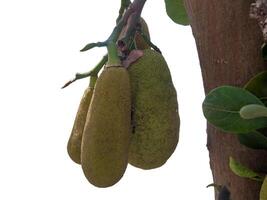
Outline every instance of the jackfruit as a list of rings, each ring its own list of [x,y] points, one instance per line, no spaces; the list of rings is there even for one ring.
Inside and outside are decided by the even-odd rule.
[[[132,136],[129,154],[129,163],[134,166],[143,169],[151,169],[159,167],[163,165],[173,153],[177,145],[179,137],[179,131],[180,121],[178,111],[178,107],[176,91],[174,87],[169,69],[162,55],[153,50],[147,49],[142,57],[134,63],[128,68],[130,77],[132,97]]]
[[[90,103],[93,92],[93,87],[89,86],[84,92],[84,93],[80,102],[79,107],[77,112],[72,130],[70,137],[68,141],[67,147],[67,151],[70,157],[75,163],[80,164],[81,162],[81,144],[84,126],[85,126],[86,118]]]
[[[128,152],[130,143],[131,129],[131,109],[130,86],[128,71],[122,67],[106,67],[103,71],[97,81],[89,109],[82,140],[81,163],[84,174],[90,183],[98,187],[108,187],[113,185],[119,181],[125,172],[128,162]]]
[[[135,35],[135,44],[137,48],[138,49],[140,50],[149,49],[150,47],[147,43],[143,38],[141,34],[137,32]],[[150,35],[147,23],[145,21],[143,18],[140,18],[141,29],[144,34],[146,35],[148,39],[150,39]]]

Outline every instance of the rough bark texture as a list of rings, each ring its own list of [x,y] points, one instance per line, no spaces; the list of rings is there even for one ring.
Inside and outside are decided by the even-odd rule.
[[[214,88],[223,85],[243,86],[252,76],[264,69],[264,65],[261,55],[260,49],[262,42],[262,34],[256,20],[250,19],[249,16],[250,4],[254,1],[250,0],[185,0],[186,7],[191,21],[192,30],[196,41],[204,83],[205,91],[207,93]],[[210,155],[210,165],[212,170],[214,181],[216,184],[226,185],[231,192],[231,198],[234,200],[258,200],[261,183],[238,177],[231,172],[228,165],[229,161],[229,155],[242,163],[257,171],[267,171],[267,151],[252,150],[240,145],[237,139],[234,135],[223,133],[208,123],[207,131],[208,135],[207,147]]]
[[[263,33],[263,37],[265,42],[267,42],[267,0],[256,0],[256,2],[251,5],[250,12],[250,17],[256,19],[258,21],[259,25],[260,26]]]

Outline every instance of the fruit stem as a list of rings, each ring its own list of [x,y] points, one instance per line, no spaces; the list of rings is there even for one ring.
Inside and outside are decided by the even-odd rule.
[[[146,1],[147,0],[134,0],[134,2],[133,3],[129,5],[128,9],[126,11],[113,30],[111,34],[107,40],[108,58],[109,56],[107,66],[121,66],[121,62],[118,55],[117,47],[116,42],[117,42],[122,31],[124,26],[126,26],[126,36],[131,33],[132,33],[136,26],[138,22],[144,5]],[[128,21],[130,22],[128,26]]]
[[[79,51],[83,52],[89,50],[96,47],[108,47],[108,49],[112,49],[113,44],[117,42],[122,31],[124,26],[126,26],[125,33],[127,33],[125,37],[130,39],[129,35],[134,33],[136,30],[135,31],[136,26],[139,21],[140,16],[146,0],[135,0],[132,4],[130,0],[121,0],[121,8],[119,12],[119,16],[117,19],[117,23],[111,34],[107,40],[103,42],[91,43],[87,44],[84,48]],[[115,52],[113,51],[112,55]]]
[[[125,11],[129,6],[131,4],[131,0],[121,0],[121,6],[119,11],[119,15],[116,21],[117,23],[118,25],[118,23],[121,19]]]
[[[90,76],[92,77],[94,77],[92,76],[97,77],[97,76],[99,72],[106,63],[108,61],[108,57],[106,54],[100,61],[91,71],[84,73],[76,73],[75,78],[67,82],[62,88],[63,89],[65,88],[77,80],[85,78]]]
[[[118,66],[122,66],[121,61],[118,55],[116,43],[112,41],[111,40],[108,44],[107,48],[108,50],[108,58],[107,67]]]
[[[130,36],[135,33],[137,24],[139,22],[140,16],[146,0],[134,0],[133,4],[130,0],[121,0],[121,6],[117,20],[117,24],[109,37],[106,41],[102,42],[91,43],[87,44],[84,48],[79,51],[83,52],[89,50],[96,47],[107,47],[108,52],[108,56],[104,56],[100,62],[96,66],[94,69],[86,73],[76,73],[75,78],[67,82],[61,89],[65,88],[77,80],[92,76],[98,77],[97,76],[98,73],[107,62],[107,66],[122,66],[121,61],[118,55],[117,44],[116,44],[123,29],[125,27],[126,38],[130,41]]]
[[[118,43],[120,48],[122,49],[126,49],[125,48],[131,39],[134,38],[135,33],[137,29],[136,28],[140,20],[141,13],[145,3],[146,3],[146,0],[135,0],[129,7],[125,13],[125,15],[127,19],[125,26],[125,29],[124,29],[122,34],[119,39]]]
[[[103,57],[95,67],[89,72],[89,76],[97,76],[99,72],[102,68],[107,62],[108,58],[108,55],[107,55],[103,56]]]
[[[140,19],[140,13],[136,12],[134,12],[134,13],[130,15],[129,19],[128,19],[126,27],[119,39],[118,42],[119,46],[123,49],[128,44],[131,39],[135,35],[136,29],[136,25],[139,23]]]
[[[94,76],[96,75],[92,76],[91,75],[90,80],[89,87],[92,88],[94,88],[95,85],[97,80],[98,76]]]
[[[160,49],[154,44],[152,42],[146,35],[147,34],[145,34],[140,30],[137,31],[141,34],[141,35],[147,44],[151,47],[156,51],[161,54],[162,53]]]

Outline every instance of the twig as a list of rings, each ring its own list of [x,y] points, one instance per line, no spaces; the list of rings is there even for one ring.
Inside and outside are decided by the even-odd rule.
[[[98,42],[96,43],[91,43],[87,44],[84,48],[79,51],[83,52],[89,50],[96,47],[103,47],[107,45],[107,42]]]
[[[85,78],[91,76],[95,76],[93,77],[97,76],[98,73],[106,63],[108,59],[108,57],[106,54],[100,61],[91,71],[84,73],[76,73],[75,77],[71,80],[66,83],[61,89],[64,89],[65,88],[76,81],[77,80]]]
[[[85,51],[91,49],[95,47],[101,47],[106,46],[108,50],[108,61],[107,66],[120,66],[121,64],[117,51],[116,44],[122,31],[124,26],[127,26],[126,29],[126,33],[130,34],[131,33],[132,33],[136,26],[140,17],[143,7],[146,1],[147,0],[133,0],[135,1],[131,4],[129,6],[115,27],[107,40],[103,42],[93,43],[91,43],[85,46],[81,51]],[[132,22],[128,27],[127,24],[129,19],[131,19]],[[121,3],[129,2],[128,3],[130,2],[125,0],[125,1]],[[121,6],[124,7],[125,5]]]
[[[89,50],[96,47],[107,47],[108,55],[104,56],[100,62],[96,66],[93,70],[85,73],[77,73],[74,78],[66,83],[61,89],[65,88],[77,80],[85,78],[91,76],[91,78],[96,78],[99,72],[106,63],[107,68],[109,66],[121,66],[121,61],[118,55],[118,52],[116,44],[122,31],[124,26],[126,26],[127,38],[131,36],[131,33],[135,32],[135,28],[138,22],[144,5],[147,0],[134,0],[133,4],[130,0],[121,0],[121,6],[117,20],[117,23],[115,27],[107,40],[103,42],[89,43],[84,48],[79,51],[83,52]],[[128,21],[130,22],[128,25]]]

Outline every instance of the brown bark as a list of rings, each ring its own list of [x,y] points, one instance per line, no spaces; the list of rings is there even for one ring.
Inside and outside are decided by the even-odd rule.
[[[261,55],[260,49],[262,42],[262,34],[256,20],[250,19],[249,14],[250,4],[254,1],[250,0],[185,0],[186,7],[191,21],[192,30],[196,41],[204,84],[206,94],[213,88],[223,85],[229,85],[242,86],[254,75],[264,69],[264,65]],[[215,184],[226,185],[230,191],[232,200],[258,200],[261,183],[238,177],[231,172],[228,165],[229,161],[229,156],[233,156],[236,160],[249,167],[257,171],[267,171],[267,151],[253,150],[240,145],[236,137],[232,134],[223,133],[208,123],[207,133],[208,137],[207,147],[208,147],[210,158],[210,164],[212,171]]]

